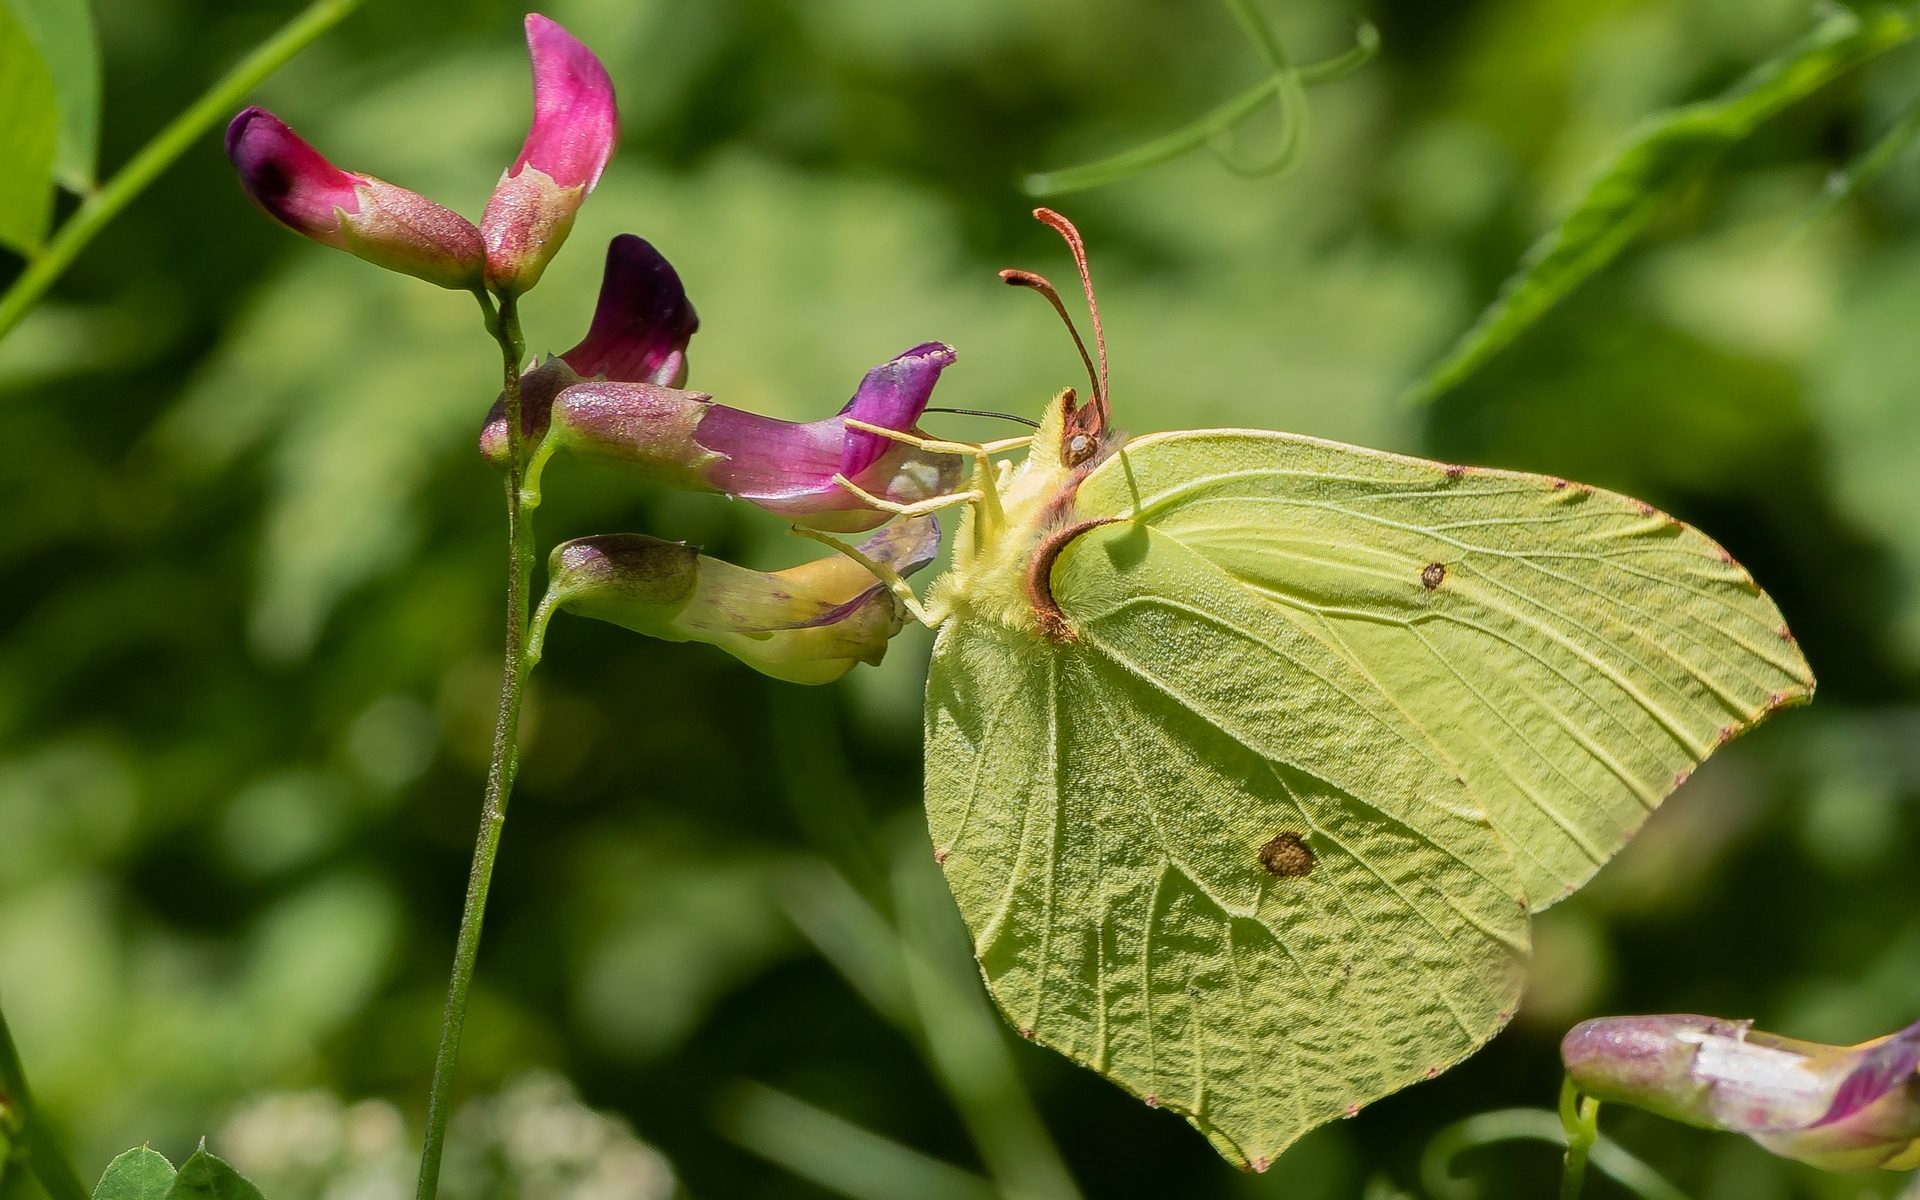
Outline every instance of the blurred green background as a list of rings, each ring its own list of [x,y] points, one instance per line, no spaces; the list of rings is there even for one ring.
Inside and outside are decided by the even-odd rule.
[[[1358,15],[1378,23],[1383,55],[1359,76],[1312,91],[1312,143],[1294,175],[1244,181],[1202,154],[1061,204],[1088,235],[1112,347],[1116,406],[1129,430],[1249,424],[1582,479],[1646,498],[1722,540],[1777,598],[1821,677],[1820,699],[1742,739],[1698,774],[1591,888],[1538,920],[1536,978],[1516,1024],[1463,1066],[1311,1137],[1262,1178],[1232,1172],[1182,1123],[1002,1031],[994,1034],[1085,1195],[1320,1198],[1415,1189],[1422,1147],[1457,1117],[1555,1099],[1559,1034],[1585,1016],[1632,1011],[1715,1012],[1796,1036],[1850,1043],[1920,1017],[1920,167],[1910,153],[1855,197],[1810,221],[1825,182],[1920,99],[1920,51],[1898,51],[1793,108],[1687,188],[1636,247],[1469,383],[1425,410],[1400,399],[1639,121],[1722,88],[1810,27],[1805,0],[1299,0],[1267,7],[1302,60],[1345,50]],[[0,989],[41,1093],[89,1172],[141,1140],[180,1158],[203,1132],[244,1142],[292,1091],[382,1102],[371,1145],[416,1137],[482,781],[498,666],[503,526],[497,482],[472,447],[498,372],[472,302],[299,241],[251,209],[210,135],[94,244],[0,357]],[[563,620],[540,667],[460,1079],[463,1096],[545,1086],[622,1116],[700,1198],[829,1195],[740,1145],[815,1147],[893,1180],[885,1153],[840,1146],[754,1080],[969,1171],[981,1166],[951,1081],[815,947],[839,939],[842,964],[891,953],[823,863],[888,912],[897,858],[926,873],[917,739],[927,638],[903,633],[884,665],[817,692],[775,685],[717,653]],[[735,405],[798,418],[836,410],[866,368],[925,338],[959,347],[937,402],[1032,413],[1079,368],[1050,314],[994,277],[1007,264],[1071,275],[1016,180],[1131,144],[1258,80],[1261,64],[1221,5],[1167,0],[558,0],[547,10],[603,55],[621,96],[625,143],[526,311],[530,347],[563,350],[585,329],[606,239],[638,231],[678,265],[701,315],[691,383]],[[476,214],[525,130],[528,84],[516,6],[475,0],[373,3],[271,80],[257,96],[340,161]],[[295,7],[199,0],[101,0],[105,164],[118,163]],[[812,554],[766,515],[562,460],[547,473],[542,539],[631,530],[689,539],[735,561],[782,566]],[[1602,1124],[1695,1197],[1890,1197],[1895,1177],[1818,1177],[1736,1140],[1609,1109]],[[1493,1196],[1547,1195],[1557,1174],[1551,1148],[1518,1143],[1463,1158]],[[908,921],[918,951],[951,966],[951,907]],[[999,428],[950,416],[929,426],[974,438]],[[1272,142],[1271,113],[1241,131],[1250,151]],[[308,1127],[344,1117],[308,1095]]]

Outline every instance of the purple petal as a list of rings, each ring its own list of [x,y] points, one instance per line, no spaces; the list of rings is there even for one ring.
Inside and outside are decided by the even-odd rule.
[[[829,489],[838,490],[831,482],[845,455],[847,430],[838,418],[802,424],[784,421],[717,404],[704,415],[694,435],[700,445],[725,457],[710,470],[708,480],[719,490],[760,502],[795,501]]]
[[[676,271],[650,243],[635,235],[623,234],[609,244],[602,286],[588,334],[580,343],[561,356],[580,377],[678,386],[685,378],[685,349],[699,321]]]
[[[1920,1021],[1900,1032],[1857,1051],[1854,1065],[1837,1089],[1828,1111],[1814,1123],[1816,1127],[1842,1121],[1879,1100],[1897,1087],[1909,1086],[1920,1067]]]
[[[956,359],[954,348],[940,342],[923,343],[870,371],[840,415],[878,426],[903,431],[912,429],[925,410],[942,371]],[[864,430],[849,430],[838,470],[850,479],[858,476],[898,443]]]
[[[326,239],[337,237],[340,210],[355,214],[361,207],[356,189],[365,180],[334,165],[272,113],[260,107],[247,107],[232,120],[226,134],[226,150],[248,195],[271,216],[304,235]]]
[[[618,119],[614,90],[604,66],[592,52],[557,23],[538,13],[526,16],[525,26],[533,74],[534,114],[528,137],[508,173],[515,176],[527,165],[541,170],[563,188],[585,187],[589,191],[596,184],[618,140]]]
[[[940,530],[936,519],[931,514],[899,521],[884,527],[856,547],[860,552],[881,565],[890,567],[902,576],[910,576],[931,563],[938,554]],[[886,588],[886,584],[875,577],[871,585],[844,603],[809,619],[790,625],[769,626],[769,629],[815,627],[847,619]]]

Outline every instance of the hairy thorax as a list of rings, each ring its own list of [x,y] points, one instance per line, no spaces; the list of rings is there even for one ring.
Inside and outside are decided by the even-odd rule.
[[[1082,454],[1078,464],[1069,464],[1070,451],[1063,453],[1064,418],[1073,393],[1066,392],[1051,404],[1024,461],[995,463],[993,480],[974,479],[973,489],[998,496],[967,506],[955,536],[953,568],[939,580],[930,598],[933,608],[958,620],[984,620],[1049,638],[1051,599],[1043,576],[1037,583],[1043,594],[1036,597],[1032,572],[1038,557],[1050,561],[1059,548],[1048,543],[1081,521],[1074,504],[1080,482],[1107,458],[1120,440],[1111,437]]]

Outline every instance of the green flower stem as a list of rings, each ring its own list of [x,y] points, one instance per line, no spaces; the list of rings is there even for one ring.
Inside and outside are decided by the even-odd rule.
[[[7,1105],[19,1113],[27,1166],[53,1200],[88,1200],[88,1191],[45,1124],[32,1098],[21,1060],[4,1017],[0,1012],[0,1091]]]
[[[503,680],[480,824],[460,927],[432,1084],[417,1193],[419,1200],[435,1200],[450,1112],[452,1079],[461,1041],[491,879],[518,764],[517,736],[526,681],[532,665],[527,652],[532,543],[530,512],[522,497],[527,451],[522,428],[520,367],[525,350],[514,297],[503,297],[496,313],[483,293],[479,298],[502,354],[506,421],[509,432],[509,460],[507,476],[508,550],[507,622]]]
[[[1559,1114],[1566,1137],[1566,1142],[1560,1200],[1580,1200],[1587,1163],[1598,1136],[1597,1126],[1599,1102],[1591,1098],[1582,1097],[1575,1086],[1572,1077],[1568,1076],[1563,1083],[1559,1104]]]
[[[362,0],[317,0],[246,57],[155,136],[99,190],[88,195],[50,241],[28,264],[6,293],[0,296],[0,339],[11,331],[97,234],[209,129],[228,117],[245,96],[293,56],[358,8]]]

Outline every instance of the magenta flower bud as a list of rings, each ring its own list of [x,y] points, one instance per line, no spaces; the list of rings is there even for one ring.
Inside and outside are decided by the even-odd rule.
[[[759,572],[706,556],[693,547],[634,533],[583,538],[558,545],[551,556],[549,586],[534,620],[533,656],[538,657],[552,613],[563,609],[668,641],[697,641],[717,646],[764,674],[789,682],[818,685],[841,677],[859,663],[877,664],[905,620],[902,607],[889,590],[860,564],[837,553],[781,572]],[[900,522],[868,538],[858,549],[870,558],[906,576],[932,561],[938,546],[938,527],[930,516]]]
[[[557,359],[549,358],[527,372],[522,378],[522,429],[528,445],[536,445],[547,431],[553,399],[563,389],[586,378],[680,386],[687,373],[686,348],[699,322],[675,269],[644,239],[623,233],[609,244],[602,285],[586,338]],[[496,466],[506,466],[508,450],[504,395],[491,408],[480,438],[481,454]]]
[[[1599,1018],[1575,1027],[1562,1042],[1562,1061],[1578,1089],[1598,1099],[1631,1104],[1686,1123],[1745,1134],[1771,1152],[1831,1171],[1920,1166],[1920,1022],[1892,1036],[1848,1048],[1799,1041],[1751,1029],[1750,1023],[1690,1015]]]
[[[463,217],[407,189],[338,168],[269,111],[252,106],[235,117],[226,134],[226,149],[249,196],[268,214],[299,233],[388,269],[415,276],[447,288],[474,289],[481,285],[486,255],[479,230]]]
[[[558,24],[539,14],[528,14],[525,24],[533,77],[534,112],[530,131],[516,160],[503,175],[485,209],[481,224],[486,250],[486,284],[501,295],[516,295],[532,288],[569,233],[581,202],[597,183],[618,139],[618,119],[612,83],[600,59]]]
[[[706,395],[646,384],[584,383],[563,390],[554,402],[548,434],[534,460],[539,463],[562,447],[583,458],[622,466],[674,487],[723,492],[816,528],[848,532],[874,528],[891,518],[839,483],[840,478],[889,503],[908,504],[955,490],[967,464],[956,454],[921,450],[848,425],[849,418],[903,432],[913,430],[943,369],[955,358],[951,347],[927,342],[870,371],[848,404],[836,416],[807,423],[788,422],[713,403]]]

